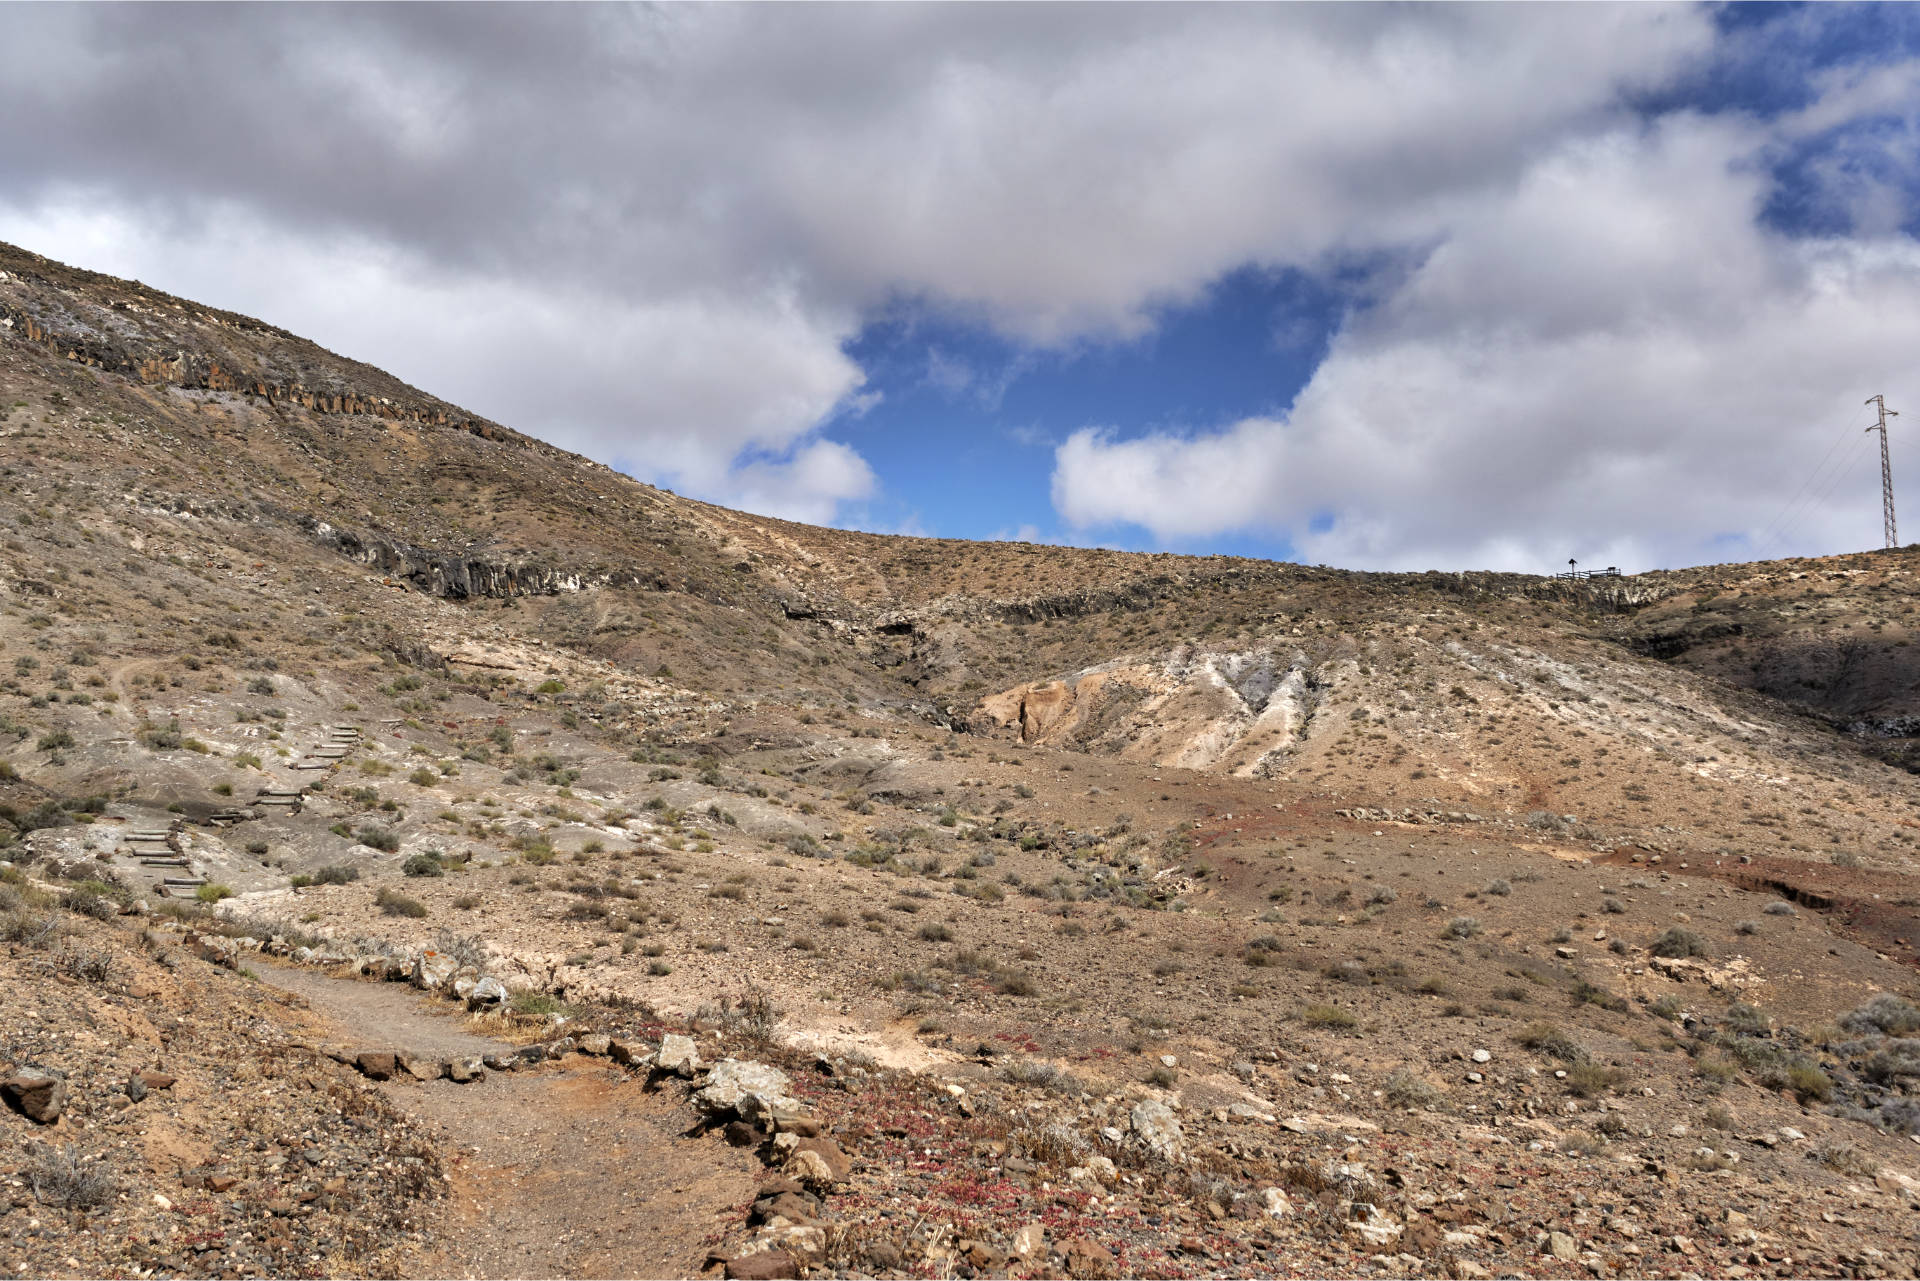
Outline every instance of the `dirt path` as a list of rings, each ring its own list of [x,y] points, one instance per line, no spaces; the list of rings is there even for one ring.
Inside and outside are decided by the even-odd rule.
[[[406,1049],[427,1057],[471,1056],[513,1051],[509,1042],[471,1034],[444,1006],[436,1007],[414,990],[404,985],[340,980],[312,970],[264,964],[254,966],[262,982],[305,998],[313,1011],[332,1020],[342,1028],[341,1039],[367,1048]]]
[[[479,1278],[538,1277],[675,1277],[699,1275],[709,1242],[753,1199],[758,1164],[712,1137],[684,1138],[697,1117],[670,1091],[652,1092],[603,1060],[577,1056],[473,1083],[393,1081],[382,1086],[394,1103],[435,1132],[451,1179],[451,1198],[441,1210],[437,1245],[406,1266],[409,1275]],[[423,1056],[488,1053],[511,1047],[469,1032],[458,1018],[404,987],[334,979],[309,971],[259,965],[261,980],[306,998],[315,1033],[344,1044],[411,1050]]]

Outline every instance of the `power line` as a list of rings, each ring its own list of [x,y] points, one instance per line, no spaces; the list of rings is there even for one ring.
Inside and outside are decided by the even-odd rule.
[[[1841,452],[1839,464],[1810,495],[1800,511],[1781,526],[1777,539],[1782,546],[1788,545],[1788,537],[1797,531],[1798,527],[1824,509],[1828,500],[1840,486],[1854,477],[1856,464],[1869,452],[1867,438],[1863,435],[1852,437],[1850,447]]]
[[[1834,439],[1816,467],[1807,473],[1799,488],[1772,520],[1763,526],[1755,542],[1756,550],[1762,550],[1779,543],[1783,535],[1800,517],[1799,508],[1802,500],[1822,477],[1835,452],[1846,444],[1859,445],[1859,438],[1855,433],[1859,425],[1860,414],[1856,410]],[[1848,450],[1850,456],[1858,450]]]

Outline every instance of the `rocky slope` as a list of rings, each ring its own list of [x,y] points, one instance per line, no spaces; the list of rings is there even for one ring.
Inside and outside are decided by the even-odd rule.
[[[256,322],[0,248],[1,979],[11,1195],[0,1238],[27,1273],[700,1273],[1018,1274],[1911,1274],[1920,1259],[1882,1227],[1913,1204],[1915,1105],[1916,794],[1905,768],[1912,551],[1567,583],[1515,575],[1372,575],[1262,562],[859,535],[731,513],[636,483]],[[451,1020],[484,977],[499,986],[453,1034],[543,1044],[603,1033],[655,1051],[669,1032],[780,1068],[850,1168],[810,1187],[774,1131],[681,1140],[704,1076],[657,1081],[582,1047],[501,1079],[378,1082],[323,1051],[373,1005],[330,1016],[255,980],[305,947],[318,983],[418,982]],[[572,1139],[612,1126],[623,1147],[590,1167],[597,1199],[529,1198],[516,1185],[563,1183]],[[111,1189],[82,1206],[34,1171],[68,1154]],[[204,1180],[209,1153],[242,1191],[180,1210],[179,1169]],[[622,1240],[642,1194],[679,1235]],[[62,1119],[31,1115],[56,1077],[76,1100]],[[514,1112],[549,1088],[570,1103],[544,1123]],[[187,1083],[127,1104],[137,1070]],[[398,1232],[386,1253],[348,1217]]]

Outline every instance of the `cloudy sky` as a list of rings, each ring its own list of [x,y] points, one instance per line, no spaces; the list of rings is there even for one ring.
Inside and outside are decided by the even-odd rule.
[[[0,239],[268,319],[484,414],[682,492],[766,513],[887,531],[1257,554],[1354,567],[1550,569],[1568,558],[1635,569],[1879,545],[1878,472],[1863,399],[1880,391],[1897,410],[1894,466],[1913,481],[1912,538],[1920,526],[1920,16],[1913,7],[977,5],[608,7],[0,6]]]

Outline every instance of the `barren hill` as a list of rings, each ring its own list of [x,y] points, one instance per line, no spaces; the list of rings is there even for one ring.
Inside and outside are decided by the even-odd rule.
[[[1919,1259],[1876,1216],[1912,1210],[1915,947],[1912,613],[1920,552],[1907,550],[1565,582],[1516,574],[1366,574],[1292,564],[860,534],[752,517],[648,487],[258,322],[0,246],[0,849],[11,1027],[0,1069],[68,1074],[74,1102],[55,1130],[10,1110],[23,1188],[65,1149],[116,1189],[45,1233],[46,1196],[0,1216],[0,1238],[31,1271],[262,1271],[417,1272],[622,1272],[726,1270],[1017,1273],[1911,1273]],[[670,1231],[629,1242],[606,1227],[625,1212],[617,1161],[593,1177],[604,1196],[516,1198],[511,1136],[455,1101],[465,1078],[366,1084],[357,1055],[319,1053],[314,1037],[426,1036],[358,981],[405,976],[486,1039],[544,1046],[501,1097],[553,1112],[552,1134],[619,1133],[635,1161],[672,1158]],[[333,1183],[328,1163],[372,1160],[350,1144],[289,1165],[193,1145],[196,1189],[227,1181],[203,1232],[149,1206],[186,1176],[165,1135],[206,1127],[244,1092],[261,1136],[332,1105],[363,1118],[366,1151],[415,1153],[418,1179]],[[806,1118],[741,1114],[705,1141],[673,1139],[674,1112],[604,1056],[686,1029],[704,1049],[787,1067]],[[155,1000],[274,1030],[258,1076],[219,1078],[218,1046],[142,1030]],[[221,984],[298,959],[315,1012]],[[193,1084],[161,1110],[104,1078],[138,1058]],[[360,1197],[417,1236],[389,1249],[326,1224]],[[268,1244],[243,1225],[254,1210],[284,1220]],[[791,1181],[744,1204],[762,1166]],[[298,1072],[279,1104],[258,1083]],[[473,1003],[484,978],[510,999]]]

